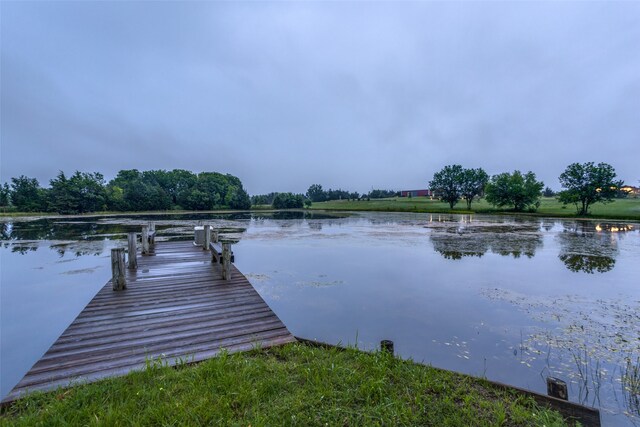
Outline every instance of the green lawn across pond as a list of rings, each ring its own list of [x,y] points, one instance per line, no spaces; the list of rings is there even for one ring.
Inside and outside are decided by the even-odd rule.
[[[150,363],[147,369],[124,376],[45,394],[34,394],[5,409],[0,421],[1,426],[116,425],[195,425],[274,426],[278,425],[323,426],[427,425],[440,426],[543,426],[564,425],[562,418],[555,412],[541,409],[529,398],[495,389],[485,381],[400,360],[385,353],[366,353],[351,349],[320,348],[301,344],[291,344],[282,347],[231,355],[225,354],[201,363],[170,368],[158,363]]]
[[[397,197],[386,199],[376,199],[357,201],[341,200],[313,203],[310,209],[329,210],[362,211],[408,212],[443,213],[466,214],[472,213],[493,214],[514,214],[514,212],[504,209],[498,209],[489,204],[484,199],[472,202],[472,210],[466,210],[466,204],[463,200],[451,210],[447,203],[425,197]],[[611,203],[605,204],[599,203],[592,205],[589,216],[583,218],[599,218],[629,220],[640,220],[640,198],[630,198],[626,199],[617,199]],[[554,198],[542,198],[540,208],[534,213],[527,212],[523,214],[550,217],[564,217],[577,218],[575,206],[571,205],[564,206]]]

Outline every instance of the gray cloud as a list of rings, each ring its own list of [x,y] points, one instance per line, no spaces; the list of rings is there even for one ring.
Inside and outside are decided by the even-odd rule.
[[[45,183],[60,170],[102,171],[108,178],[121,169],[183,168],[195,171],[214,170],[239,175],[250,193],[305,190],[312,183],[364,191],[372,187],[398,188],[423,186],[441,166],[452,163],[484,168],[491,174],[515,169],[530,170],[557,189],[557,176],[572,161],[605,161],[615,166],[620,177],[634,184],[638,180],[640,88],[640,2],[457,3],[399,2],[254,3],[158,2],[2,2],[1,180],[26,173]]]

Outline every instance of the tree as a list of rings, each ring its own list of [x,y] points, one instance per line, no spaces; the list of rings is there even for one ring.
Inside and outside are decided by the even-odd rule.
[[[12,182],[10,196],[12,203],[18,211],[28,212],[41,211],[45,211],[45,199],[46,191],[40,188],[38,180],[34,178],[29,178],[23,175],[17,178],[11,178]]]
[[[280,209],[303,208],[303,203],[304,197],[302,194],[284,193],[277,193],[274,198],[272,205],[274,209]]]
[[[304,205],[308,210],[312,205],[312,201],[308,198],[304,200]]]
[[[463,174],[463,168],[459,165],[450,165],[444,167],[440,172],[435,173],[432,180],[429,184],[431,191],[439,196],[441,200],[446,201],[452,210],[461,197],[461,185]]]
[[[0,207],[5,208],[7,208],[10,204],[10,196],[11,190],[8,184],[4,183],[0,188]]]
[[[278,193],[273,192],[268,194],[258,195],[251,196],[251,201],[252,205],[272,205],[273,201],[275,197]]]
[[[462,173],[460,189],[461,195],[465,198],[467,205],[467,209],[471,210],[471,205],[474,197],[478,196],[481,197],[484,193],[484,189],[489,179],[488,175],[481,167],[476,169],[464,169]]]
[[[77,171],[68,179],[61,170],[55,179],[50,180],[50,188],[48,196],[49,202],[49,209],[62,214],[71,214],[93,212],[105,209],[107,200],[107,194],[104,185],[104,179],[101,173],[86,173]]]
[[[230,194],[231,196],[229,203],[229,207],[232,209],[238,209],[245,210],[251,208],[251,200],[247,192],[241,187],[234,187]]]
[[[522,211],[526,209],[534,211],[539,207],[540,202],[541,192],[544,187],[544,183],[537,181],[534,173],[529,171],[524,175],[519,171],[515,170],[512,174],[505,173],[494,175],[485,187],[485,195],[486,199],[489,203],[498,207],[512,206],[514,211]]]
[[[543,192],[543,196],[546,197],[553,197],[557,194],[549,187],[546,187]]]
[[[615,180],[616,174],[614,169],[611,165],[604,163],[600,163],[596,165],[592,162],[582,164],[574,163],[568,166],[559,178],[562,187],[566,189],[558,194],[558,200],[565,205],[571,203],[575,205],[578,215],[587,215],[592,204],[600,202],[605,203],[612,202],[623,182],[619,180]]]
[[[318,184],[312,184],[307,191],[306,196],[309,199],[313,202],[321,202],[327,200],[327,196],[325,191],[323,190],[322,185]]]

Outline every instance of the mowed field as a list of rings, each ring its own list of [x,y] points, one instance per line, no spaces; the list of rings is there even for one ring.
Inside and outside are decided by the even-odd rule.
[[[487,203],[484,199],[473,202],[471,210],[467,210],[465,201],[460,201],[452,211],[447,203],[425,197],[396,197],[385,199],[375,199],[359,201],[339,200],[334,201],[313,203],[310,209],[359,211],[414,212],[437,213],[452,213],[467,214],[472,213],[495,214],[515,214],[509,209],[499,209]],[[599,218],[633,220],[640,220],[640,198],[629,198],[627,199],[619,199],[607,204],[597,203],[590,208],[590,215],[586,218]],[[520,214],[552,217],[576,217],[576,210],[574,205],[563,205],[554,198],[542,198],[540,208],[535,212],[525,212]]]

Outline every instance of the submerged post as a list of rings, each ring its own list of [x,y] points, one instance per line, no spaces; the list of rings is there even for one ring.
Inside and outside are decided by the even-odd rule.
[[[114,292],[126,289],[125,271],[124,262],[124,248],[112,248],[111,251],[112,282]]]
[[[143,226],[142,229],[141,242],[142,240],[142,254],[146,256],[149,252],[149,226]]]
[[[137,269],[137,249],[136,245],[137,235],[135,232],[129,232],[128,235],[128,269]]]
[[[211,240],[211,229],[210,225],[204,225],[204,237],[203,250],[208,250],[211,248],[209,248]]]
[[[386,352],[392,355],[394,354],[394,345],[393,341],[389,340],[383,340],[380,342],[380,346],[381,352]]]
[[[231,243],[222,243],[222,276],[224,280],[231,280]]]
[[[547,377],[547,393],[549,396],[557,398],[563,400],[568,400],[568,393],[567,386],[566,382],[557,378],[553,377]]]

